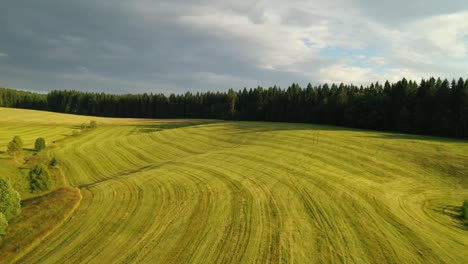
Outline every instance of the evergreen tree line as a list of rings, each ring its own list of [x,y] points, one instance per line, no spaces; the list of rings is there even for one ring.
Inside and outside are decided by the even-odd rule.
[[[42,94],[17,90],[4,88],[0,88],[0,106],[6,107],[10,107],[31,109],[44,110],[48,110],[47,101],[47,94]]]
[[[5,89],[0,90],[0,105],[4,106],[30,108],[77,114],[113,117],[174,118],[200,118],[238,120],[296,122],[326,124],[368,129],[453,137],[468,137],[468,80],[459,79],[451,81],[431,78],[419,82],[403,80],[391,84],[387,80],[384,84],[374,83],[366,87],[352,85],[338,84],[313,86],[310,84],[303,88],[294,83],[286,89],[277,87],[245,89],[237,91],[192,93],[164,95],[160,94],[117,95],[101,93],[91,93],[75,91],[53,91],[46,95],[23,92]]]

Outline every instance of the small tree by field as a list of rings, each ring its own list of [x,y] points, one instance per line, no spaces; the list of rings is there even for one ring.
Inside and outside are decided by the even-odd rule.
[[[46,148],[46,143],[44,138],[40,137],[41,138],[37,138],[34,145],[35,145],[35,150],[39,152],[40,151]]]
[[[23,149],[23,143],[20,137],[16,136],[15,136],[12,141],[9,142],[7,148],[7,153],[16,159],[16,157],[20,155]]]
[[[32,168],[29,174],[30,190],[32,192],[42,191],[46,191],[50,189],[52,184],[51,178],[47,166],[43,164],[38,164],[40,165],[36,165],[33,169]]]
[[[53,167],[57,165],[58,162],[56,158],[54,157],[50,160],[49,165],[49,166]]]
[[[22,149],[23,147],[23,143],[22,139],[18,136],[15,136],[12,141],[16,143],[19,147],[20,148]]]
[[[4,215],[5,219],[8,220],[15,216],[15,215],[19,213],[20,209],[20,201],[21,201],[19,193],[15,190],[13,188],[8,181],[4,180],[5,179],[0,179],[0,213]]]
[[[0,213],[0,236],[5,234],[7,226],[8,226],[8,220],[7,222],[6,218],[3,213]]]
[[[90,121],[89,127],[92,129],[97,128],[97,122],[95,120],[91,120],[93,121]]]

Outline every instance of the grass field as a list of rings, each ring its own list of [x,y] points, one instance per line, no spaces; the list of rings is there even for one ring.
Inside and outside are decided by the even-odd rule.
[[[97,118],[24,110],[0,108],[0,146],[4,146],[15,135],[21,135],[27,147],[31,147],[35,138],[42,136],[48,142],[57,141],[50,151],[57,158],[69,184],[81,188],[81,204],[71,218],[49,235],[18,263],[466,263],[468,256],[468,229],[462,218],[462,204],[468,197],[468,142],[446,139],[357,130],[315,125],[251,122],[232,122],[193,120],[150,120]],[[97,120],[99,127],[75,137],[71,136],[73,128],[91,120]],[[5,166],[0,172],[11,170]]]

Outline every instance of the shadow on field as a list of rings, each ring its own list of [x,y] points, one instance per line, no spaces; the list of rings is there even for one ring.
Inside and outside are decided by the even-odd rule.
[[[227,121],[226,124],[231,127],[235,129],[245,130],[245,132],[259,132],[282,131],[289,131],[287,130],[295,131],[302,130],[306,130],[337,131],[346,131],[353,132],[366,131],[364,130],[344,127],[325,125],[319,124],[297,123],[274,122],[258,121]]]
[[[141,133],[149,133],[156,132],[164,130],[180,128],[195,126],[205,124],[215,123],[215,121],[190,121],[188,122],[180,122],[166,123],[150,125],[141,125],[137,126],[138,128],[138,132]]]
[[[432,209],[436,212],[449,217],[456,221],[456,226],[460,228],[468,231],[468,226],[466,222],[464,221],[463,212],[463,207],[461,206],[454,206],[448,205],[446,206],[439,206],[434,209]]]
[[[365,136],[362,137],[374,138],[387,139],[400,139],[404,140],[423,141],[429,141],[441,143],[468,143],[468,141],[461,139],[449,138],[430,136],[424,135],[402,134],[396,134],[385,132],[380,132],[379,131],[380,135]]]

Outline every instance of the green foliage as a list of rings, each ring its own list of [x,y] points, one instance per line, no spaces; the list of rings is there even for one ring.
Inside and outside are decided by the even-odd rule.
[[[49,166],[53,166],[52,167],[56,166],[58,162],[56,158],[54,156],[49,163]]]
[[[7,153],[11,155],[14,155],[19,153],[20,151],[21,153],[21,149],[15,142],[11,141],[8,144],[7,149]]]
[[[12,141],[9,142],[7,148],[7,153],[15,158],[19,155],[21,154],[23,147],[23,143],[20,137],[19,136],[15,136]]]
[[[20,203],[21,201],[19,193],[15,190],[13,188],[8,181],[4,180],[5,179],[0,179],[0,213],[2,213],[5,217],[8,220],[15,216],[15,215],[19,213],[20,209]]]
[[[90,121],[89,127],[92,129],[97,128],[97,123],[94,119],[93,121]]]
[[[50,190],[52,183],[48,168],[43,164],[38,164],[40,165],[36,165],[33,169],[32,168],[29,174],[30,190],[32,192],[45,191]]]
[[[80,126],[81,129],[83,130],[88,128],[88,124],[84,123],[83,122]]]
[[[8,226],[8,222],[6,218],[3,213],[0,212],[0,235],[4,235],[7,227]]]
[[[32,92],[20,91],[12,89],[0,88],[0,106],[6,107],[25,108],[30,109],[47,110],[47,95],[43,94],[34,93]]]
[[[40,151],[46,148],[46,146],[45,139],[41,137],[39,138],[37,138],[34,145],[35,145],[35,147],[36,151]]]
[[[284,89],[275,86],[267,88],[259,87],[235,91],[231,89],[226,92],[214,92],[175,94],[155,94],[119,95],[73,91],[51,91],[47,96],[47,108],[51,111],[78,114],[115,117],[170,118],[192,118],[229,119],[251,121],[274,121],[327,124],[377,130],[395,131],[409,133],[468,138],[468,80],[461,79],[452,81],[430,78],[419,82],[403,79],[394,83],[373,83],[367,86],[325,84],[316,86],[308,85],[304,88],[295,83]],[[23,96],[20,92],[16,93],[0,89],[0,101],[6,93],[6,101],[18,102],[12,105],[17,105],[24,101],[27,108],[40,109],[44,100],[43,96],[33,97],[39,103],[37,107],[29,102],[32,97]],[[97,126],[93,120],[88,126],[92,128]]]
[[[21,149],[23,149],[23,143],[22,139],[18,136],[15,136],[12,141],[13,142]]]

